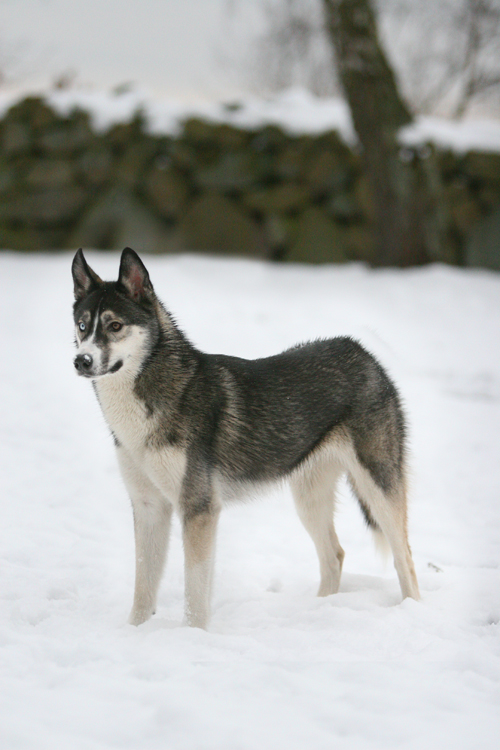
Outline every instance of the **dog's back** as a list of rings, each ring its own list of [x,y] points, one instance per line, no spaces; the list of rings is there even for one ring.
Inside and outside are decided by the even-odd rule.
[[[350,433],[361,458],[375,467],[376,462],[387,466],[386,472],[378,472],[377,480],[387,483],[393,480],[387,475],[389,463],[393,472],[401,474],[404,460],[404,421],[396,389],[375,359],[356,342],[348,338],[335,338],[298,346],[275,356],[252,361],[220,355],[202,355],[197,376],[192,382],[192,405],[198,427],[201,416],[205,415],[207,433],[211,434],[212,460],[232,477],[246,481],[266,481],[286,477],[342,428]],[[384,443],[379,436],[373,441],[375,431],[385,435],[390,429],[393,439]],[[375,443],[379,452],[385,451],[387,455],[371,456]],[[213,394],[206,404],[206,395],[211,389]]]

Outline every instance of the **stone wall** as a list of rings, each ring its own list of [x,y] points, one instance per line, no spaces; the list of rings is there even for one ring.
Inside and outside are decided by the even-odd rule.
[[[89,114],[76,110],[66,118],[58,114],[39,98],[27,98],[10,109],[0,122],[0,247],[19,250],[58,249],[82,247],[105,249],[129,246],[144,252],[179,252],[188,250],[223,253],[280,260],[319,262],[340,262],[353,259],[371,261],[373,250],[373,202],[358,154],[346,146],[335,131],[318,136],[292,136],[271,125],[252,131],[193,119],[186,121],[178,137],[149,135],[140,114],[102,134],[92,130]],[[450,152],[438,152],[437,157],[450,228],[450,243],[442,260],[500,268],[500,169],[500,154],[470,152],[460,158]]]

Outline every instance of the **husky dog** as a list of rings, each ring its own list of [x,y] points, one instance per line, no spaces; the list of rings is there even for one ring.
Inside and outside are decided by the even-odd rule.
[[[318,595],[325,596],[338,592],[344,553],[334,529],[335,486],[339,476],[346,472],[368,526],[390,543],[403,597],[420,598],[408,540],[405,471],[405,424],[397,390],[379,363],[358,343],[345,336],[296,346],[278,355],[256,360],[202,353],[189,342],[155,294],[147,271],[137,253],[127,247],[122,254],[117,282],[103,282],[88,265],[80,248],[72,264],[75,297],[74,312],[77,352],[74,364],[78,374],[91,380],[115,442],[120,468],[133,505],[136,554],[136,576],[134,601],[129,621],[137,626],[152,616],[166,555],[172,511],[177,510],[182,522],[185,563],[185,612],[187,624],[205,629],[208,623],[217,521],[224,502],[274,481],[289,480],[299,516],[314,542],[319,559],[321,578]]]

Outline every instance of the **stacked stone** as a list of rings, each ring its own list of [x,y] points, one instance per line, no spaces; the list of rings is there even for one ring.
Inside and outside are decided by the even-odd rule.
[[[0,247],[19,250],[44,250],[83,247],[102,249],[116,249],[129,245],[142,252],[212,252],[262,258],[308,262],[337,262],[373,259],[373,201],[359,154],[344,143],[335,131],[318,135],[293,136],[272,125],[250,130],[193,119],[186,121],[178,137],[149,135],[142,113],[102,134],[92,129],[89,114],[77,109],[65,117],[52,110],[42,99],[28,98],[11,108],[0,123]],[[437,260],[483,264],[484,246],[495,242],[500,229],[500,154],[470,153],[461,158],[447,152],[439,154],[445,210],[450,227],[450,244]],[[486,220],[493,224],[487,231],[481,228]]]

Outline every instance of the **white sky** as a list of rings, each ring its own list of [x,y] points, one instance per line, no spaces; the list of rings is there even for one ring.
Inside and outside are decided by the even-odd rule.
[[[234,61],[234,54],[242,62],[246,46],[242,39],[249,39],[248,27],[257,20],[250,0],[0,0],[0,64],[7,75],[7,86],[26,89],[45,88],[64,72],[75,71],[79,85],[109,88],[128,81],[158,93],[188,99],[207,98],[211,99],[234,95],[242,88],[242,78]]]

